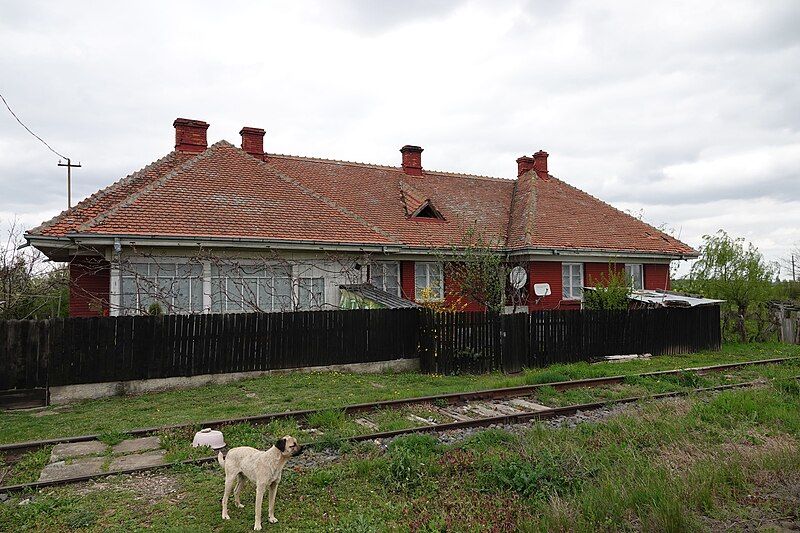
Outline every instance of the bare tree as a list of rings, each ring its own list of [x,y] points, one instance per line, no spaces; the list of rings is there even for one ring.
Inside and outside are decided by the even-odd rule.
[[[67,271],[65,267],[48,262],[46,257],[39,251],[24,244],[23,229],[17,219],[11,220],[0,251],[0,319],[13,319],[46,318],[66,314],[67,282]]]
[[[438,255],[444,265],[446,276],[451,285],[447,292],[455,297],[456,302],[460,302],[462,308],[466,306],[466,300],[478,303],[490,311],[500,312],[508,302],[516,308],[525,301],[526,292],[524,287],[514,287],[508,282],[509,274],[516,264],[498,251],[503,244],[500,240],[487,237],[473,226],[467,230],[460,243],[454,244]]]
[[[792,247],[787,256],[780,260],[782,270],[787,273],[790,280],[794,282],[800,282],[800,242]]]

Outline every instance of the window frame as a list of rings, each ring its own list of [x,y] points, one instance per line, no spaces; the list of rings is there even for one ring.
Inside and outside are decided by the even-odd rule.
[[[294,278],[292,268],[279,265],[245,263],[240,265],[212,265],[209,275],[211,290],[211,304],[209,308],[211,313],[235,313],[262,312],[272,312],[291,311],[295,306]],[[279,305],[279,296],[276,292],[277,280],[283,278],[288,280],[290,289],[289,295],[290,301],[290,308],[285,308]],[[270,301],[262,301],[261,288],[265,286],[262,282],[267,282],[266,287],[273,287],[267,296]],[[257,309],[253,307],[252,300],[248,302],[247,297],[255,296],[255,304]],[[241,298],[233,299],[237,292]],[[223,283],[225,287],[221,292],[220,288]],[[251,288],[255,288],[254,295]]]
[[[397,296],[401,296],[401,292],[402,288],[401,283],[401,276],[400,263],[397,261],[377,261],[370,264],[369,271],[369,283],[384,291]],[[397,289],[396,291],[387,290],[385,281],[387,277],[386,272],[386,266],[391,266],[396,269]],[[375,284],[373,280],[374,270],[378,266],[381,271],[381,276],[382,282],[380,286]]]
[[[205,312],[204,299],[204,272],[203,265],[189,261],[170,258],[164,261],[139,261],[125,260],[119,271],[119,313],[124,316],[147,314],[150,306],[154,303],[161,305],[165,313],[185,315],[192,314],[201,314]],[[179,302],[179,298],[182,296],[179,283],[186,282],[186,302]],[[131,284],[131,279],[136,292],[126,292],[126,282]],[[197,293],[200,295],[199,307],[195,306]],[[168,281],[168,289],[164,290],[162,281]],[[181,273],[180,269],[189,269],[186,274]],[[127,302],[127,298],[132,298],[132,302]],[[192,271],[199,268],[199,273]],[[144,266],[146,273],[141,272]]]
[[[585,284],[584,279],[584,264],[576,262],[562,262],[562,300],[583,301],[583,288]],[[580,278],[580,284],[577,288],[573,284],[573,278],[576,276],[574,272],[575,267],[578,269]],[[569,285],[564,283],[565,277],[565,269],[569,270],[565,278],[569,280]]]
[[[644,290],[645,286],[645,280],[644,263],[625,263],[625,274],[629,282],[631,290]],[[641,283],[641,287],[636,287],[633,282],[633,276],[630,271],[629,267],[638,267],[639,271],[639,279]]]
[[[296,292],[297,290],[296,310],[303,311],[319,310],[324,309],[326,303],[325,276],[304,275],[296,278]],[[315,287],[315,283],[319,283],[320,287],[321,301],[317,301]],[[308,298],[308,307],[305,301],[306,295]],[[302,286],[308,281],[308,287]]]
[[[419,261],[415,263],[414,279],[415,293],[415,298],[417,301],[438,302],[444,301],[445,290],[444,283],[444,265],[442,262],[428,261]],[[438,276],[439,280],[439,285],[436,298],[423,299],[420,295],[421,291],[427,288],[434,288],[431,284],[431,265],[437,265],[439,270]],[[418,283],[418,279],[420,276],[418,270],[421,266],[425,268],[424,276],[426,284],[425,286],[420,287]]]

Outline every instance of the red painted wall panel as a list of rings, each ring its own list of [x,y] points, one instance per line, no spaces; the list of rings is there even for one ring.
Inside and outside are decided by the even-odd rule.
[[[450,276],[447,268],[445,268],[445,306],[449,309],[460,311],[485,311],[485,306],[459,294],[459,284]]]
[[[69,270],[70,277],[69,288],[69,316],[76,317],[108,316],[109,311],[110,273],[110,266],[107,261],[97,258],[76,258],[70,263]]]
[[[644,264],[644,283],[645,289],[656,290],[654,289],[670,290],[669,265],[663,264]]]
[[[528,305],[530,310],[542,310],[559,308],[562,296],[562,267],[561,262],[555,261],[533,261],[529,263]],[[533,285],[537,283],[550,283],[551,295],[540,299],[534,295]]]
[[[414,273],[415,269],[413,261],[400,261],[401,292],[403,297],[409,300],[415,301],[415,275]]]

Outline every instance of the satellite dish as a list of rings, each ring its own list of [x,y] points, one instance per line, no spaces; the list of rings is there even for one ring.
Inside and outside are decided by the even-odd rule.
[[[535,296],[540,297],[548,296],[552,294],[550,284],[548,283],[538,283],[534,285],[534,292]]]
[[[525,269],[521,266],[516,266],[509,272],[509,280],[511,285],[516,289],[520,289],[525,286],[527,279],[527,273]]]

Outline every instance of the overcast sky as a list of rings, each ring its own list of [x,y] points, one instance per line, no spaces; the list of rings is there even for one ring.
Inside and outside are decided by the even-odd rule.
[[[550,173],[622,209],[638,213],[655,226],[666,222],[684,242],[697,247],[701,236],[721,228],[754,242],[770,260],[779,258],[800,241],[800,3],[796,1],[647,2],[455,1],[349,1],[303,2],[0,2],[0,91],[23,120],[56,149],[85,165],[74,172],[73,198],[80,199],[169,152],[174,147],[173,119],[183,117],[209,121],[209,142],[225,139],[239,145],[238,130],[245,125],[266,128],[266,151],[397,165],[403,143],[424,146],[423,167],[514,178],[517,156],[548,150]],[[16,216],[29,228],[59,212],[66,205],[66,174],[51,154],[0,108],[0,219]]]

